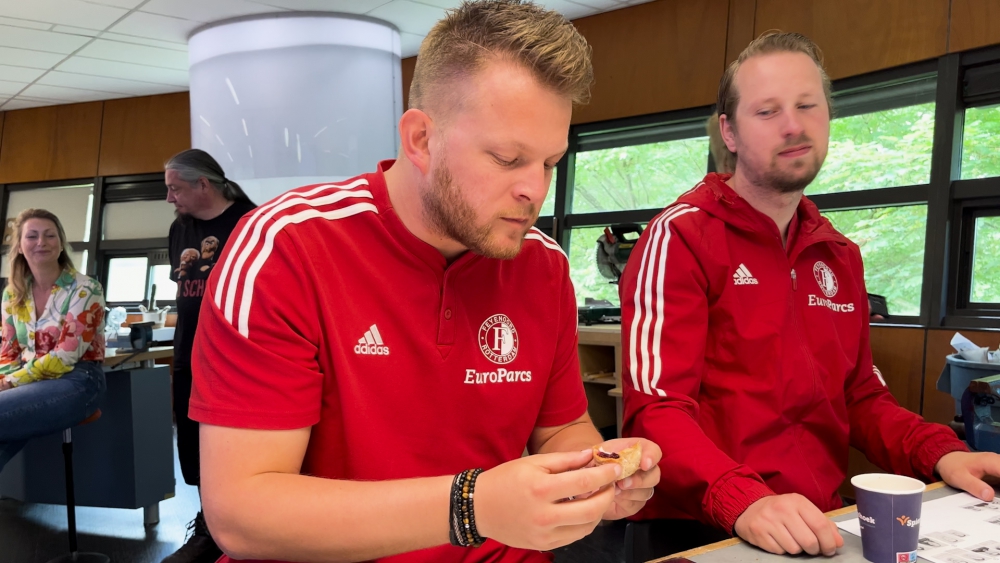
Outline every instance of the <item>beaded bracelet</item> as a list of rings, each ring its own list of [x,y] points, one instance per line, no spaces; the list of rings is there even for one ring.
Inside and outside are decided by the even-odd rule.
[[[482,473],[482,469],[471,469],[462,472],[455,476],[452,486],[449,518],[450,522],[449,538],[452,545],[463,547],[478,547],[485,542],[485,538],[479,535],[476,525],[473,502],[476,478]]]

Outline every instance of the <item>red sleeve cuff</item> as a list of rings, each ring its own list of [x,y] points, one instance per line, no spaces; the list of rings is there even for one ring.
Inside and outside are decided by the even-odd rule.
[[[930,482],[936,481],[940,478],[935,474],[935,468],[940,459],[945,455],[957,451],[968,452],[969,450],[965,443],[954,437],[946,435],[943,431],[941,435],[930,441],[917,451],[913,465],[916,475],[923,480]],[[952,434],[949,428],[948,434]]]
[[[540,413],[535,424],[536,427],[552,427],[565,425],[578,419],[587,412],[588,404],[585,396],[581,395],[581,400],[577,401],[569,406],[556,411],[544,412]]]
[[[750,505],[764,497],[777,494],[760,480],[742,475],[735,474],[717,483],[709,493],[710,505],[706,512],[714,520],[714,524],[728,533],[734,534],[735,522]]]
[[[217,408],[197,403],[193,398],[189,408],[189,418],[197,422],[211,425],[238,428],[264,430],[293,430],[311,427],[319,423],[319,412],[307,411],[296,413],[270,413],[239,411]]]

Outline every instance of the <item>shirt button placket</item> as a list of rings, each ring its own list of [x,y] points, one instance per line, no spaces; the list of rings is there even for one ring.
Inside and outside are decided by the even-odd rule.
[[[449,304],[450,298],[449,280],[446,272],[443,282],[441,297],[441,308],[439,311],[439,320],[438,345],[450,345],[454,343],[454,323],[452,321],[454,314]]]

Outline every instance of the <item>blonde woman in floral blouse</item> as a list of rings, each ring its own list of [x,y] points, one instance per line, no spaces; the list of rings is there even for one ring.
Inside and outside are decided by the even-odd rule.
[[[55,214],[39,209],[27,209],[19,214],[14,227],[16,241],[9,252],[11,269],[10,280],[3,292],[0,313],[2,320],[2,345],[0,349],[0,470],[23,446],[27,439],[69,428],[95,412],[104,393],[105,381],[102,365],[105,350],[104,333],[104,297],[101,285],[95,280],[76,271],[66,250],[66,234]]]

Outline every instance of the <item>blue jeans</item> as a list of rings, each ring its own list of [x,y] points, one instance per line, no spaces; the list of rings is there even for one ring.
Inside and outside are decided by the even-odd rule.
[[[101,364],[93,362],[78,362],[73,370],[56,379],[38,381],[0,392],[0,471],[23,447],[28,439],[49,434],[70,428],[96,412],[106,389],[105,375]]]

